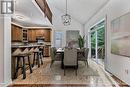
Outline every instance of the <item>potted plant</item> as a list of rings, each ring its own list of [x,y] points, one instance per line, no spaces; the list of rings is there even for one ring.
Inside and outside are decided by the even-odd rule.
[[[80,49],[84,47],[85,41],[85,36],[82,37],[80,34],[78,40],[78,44],[80,48]]]

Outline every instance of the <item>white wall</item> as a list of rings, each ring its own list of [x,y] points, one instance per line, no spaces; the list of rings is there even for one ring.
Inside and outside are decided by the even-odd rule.
[[[3,83],[4,75],[3,77],[4,71],[4,51],[3,53],[4,47],[3,48],[4,41],[3,43],[4,39],[3,41],[4,33],[3,35],[4,29],[3,31],[4,27],[4,17],[3,19],[2,15],[0,15],[0,51],[1,49],[0,54],[0,83]]]
[[[11,21],[10,17],[4,17],[0,16],[0,87],[4,87],[9,84],[11,83]]]
[[[62,23],[61,16],[64,14],[62,12],[55,8],[55,10],[53,14],[53,27],[52,34],[53,32],[52,39],[53,37],[52,42],[52,46],[54,46],[54,31],[61,31],[63,35],[62,36],[63,40],[62,38],[62,46],[63,48],[66,44],[66,30],[79,30],[81,35],[83,35],[83,27],[81,23],[80,23],[72,17],[71,23],[72,24],[68,26],[64,26]]]
[[[107,16],[107,27],[106,32],[107,30],[106,34],[107,33],[106,37],[107,39],[106,38],[107,44],[106,42],[107,46],[107,54],[106,58],[107,56],[105,63],[106,63],[105,66],[106,70],[107,70],[115,75],[122,80],[128,84],[130,84],[130,58],[125,57],[112,54],[111,53],[111,21],[118,17],[119,17],[129,12],[130,12],[130,0],[110,0],[105,7],[101,9],[90,21],[86,23],[85,27],[85,31],[87,35],[89,33],[87,33],[89,28],[97,22],[99,21],[106,16]],[[125,71],[125,69],[128,69],[128,75]]]
[[[5,87],[11,83],[11,19],[10,15],[6,15],[0,14],[0,87]]]

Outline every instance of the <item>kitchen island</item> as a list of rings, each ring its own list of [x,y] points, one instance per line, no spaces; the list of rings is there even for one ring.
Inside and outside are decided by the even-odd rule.
[[[17,65],[16,61],[16,57],[14,56],[21,54],[25,54],[30,53],[31,54],[30,57],[31,66],[33,63],[34,55],[34,51],[38,51],[38,50],[42,51],[42,56],[43,54],[42,58],[43,57],[45,52],[44,53],[44,49],[45,47],[49,47],[52,45],[48,44],[44,45],[46,44],[42,45],[34,44],[29,44],[27,45],[12,45],[12,67],[11,65],[12,69],[12,79],[14,79],[14,75],[16,71],[16,63]],[[18,75],[21,75],[22,74],[22,70],[19,70]],[[27,58],[25,58],[25,62],[27,62]],[[27,71],[29,68],[30,67],[27,67]],[[22,61],[20,64],[22,65]]]

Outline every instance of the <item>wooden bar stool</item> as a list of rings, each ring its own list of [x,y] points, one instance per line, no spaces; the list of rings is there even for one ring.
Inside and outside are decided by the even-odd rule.
[[[42,56],[42,52],[40,51],[34,51],[34,56],[33,63],[32,67],[34,67],[35,62],[37,66],[38,65],[39,68],[40,66],[40,60],[41,58],[41,63],[43,66]],[[36,58],[36,56],[37,56],[37,57]]]
[[[41,65],[43,65],[43,61],[42,60],[43,56],[42,55],[42,51],[39,51],[39,56],[41,61]]]
[[[25,53],[27,54],[23,53],[25,54],[19,54],[15,56],[17,60],[16,70],[15,73],[15,77],[14,78],[16,79],[18,75],[18,70],[21,68],[22,68],[23,79],[27,78],[26,77],[26,67],[25,64],[26,66],[25,61],[25,57],[29,58],[28,59],[28,64],[26,65],[29,65],[30,71],[31,74],[32,72],[32,68],[30,62],[30,60],[29,55],[31,54]],[[19,62],[20,64],[20,62],[22,58],[22,63],[23,63],[21,67],[20,67]]]
[[[39,49],[41,52],[42,57],[44,57],[44,52],[43,54],[44,50],[44,47],[40,47]]]

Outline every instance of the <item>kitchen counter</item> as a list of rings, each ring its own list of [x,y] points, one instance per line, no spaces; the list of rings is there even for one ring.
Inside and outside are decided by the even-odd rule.
[[[36,47],[40,47],[45,46],[47,45],[13,45],[10,47],[15,48],[25,48]]]
[[[13,55],[16,55],[20,53],[26,53],[30,51],[31,50],[32,50],[36,49],[37,51],[37,48],[43,47],[43,56],[46,57],[50,56],[50,49],[49,51],[51,44],[46,44],[42,45],[32,44],[25,45],[21,44],[13,44],[11,45],[12,49],[12,60],[11,59],[12,65],[11,64],[12,70],[12,79],[14,79],[14,75],[16,68],[16,57],[14,56]],[[34,57],[34,56],[33,52],[30,56],[31,64],[34,63],[32,61]],[[20,70],[18,75],[21,75],[22,71],[21,72]],[[26,59],[25,61],[27,61]]]

